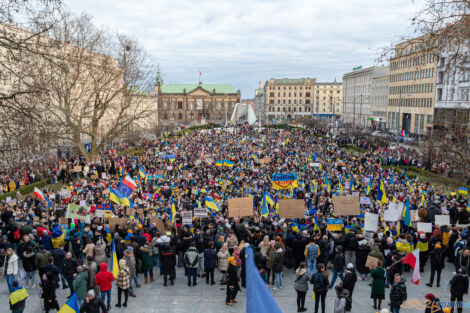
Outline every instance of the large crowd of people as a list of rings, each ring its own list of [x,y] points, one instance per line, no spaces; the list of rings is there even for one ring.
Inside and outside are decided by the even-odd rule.
[[[441,272],[448,260],[457,273],[450,283],[450,298],[457,303],[468,293],[468,272],[470,268],[470,251],[467,243],[470,203],[463,193],[447,193],[444,189],[407,177],[406,171],[393,165],[422,165],[419,154],[397,146],[393,148],[365,146],[366,152],[354,153],[342,148],[348,141],[346,137],[330,138],[309,131],[263,128],[239,127],[218,130],[212,129],[195,131],[183,136],[164,138],[141,146],[141,155],[119,155],[113,150],[103,151],[97,161],[89,162],[78,156],[57,161],[57,171],[68,174],[60,175],[64,184],[60,190],[47,186],[36,196],[19,197],[13,202],[2,202],[1,221],[0,262],[10,294],[10,309],[16,313],[21,313],[27,304],[27,289],[40,286],[45,312],[60,308],[55,291],[61,286],[79,299],[81,312],[108,312],[111,308],[111,289],[116,288],[118,292],[116,307],[126,307],[130,297],[137,297],[142,283],[155,284],[155,276],[161,274],[163,287],[171,287],[177,279],[185,279],[189,288],[198,285],[198,278],[204,278],[207,285],[222,284],[226,289],[225,305],[236,305],[238,292],[246,287],[245,250],[254,248],[254,260],[262,279],[277,292],[284,289],[283,271],[296,270],[297,312],[306,311],[306,295],[311,285],[315,293],[315,311],[324,313],[327,292],[334,288],[337,296],[334,305],[334,313],[350,311],[356,282],[371,279],[371,295],[374,310],[384,309],[383,300],[389,299],[389,312],[398,312],[407,297],[407,286],[402,274],[411,268],[399,261],[419,247],[420,271],[431,271],[431,279],[426,285],[439,287]],[[370,200],[361,202],[361,214],[343,216],[341,230],[329,231],[327,218],[336,218],[333,199],[343,195],[356,195]],[[290,219],[279,216],[278,203],[282,199],[303,199],[305,203],[304,217]],[[408,203],[414,220],[407,226],[401,216],[396,221],[384,220],[384,212],[392,202]],[[228,199],[253,196],[253,214],[230,217]],[[286,189],[274,189],[272,175],[277,173],[295,173],[296,180]],[[376,231],[364,231],[364,217],[367,212],[379,214]],[[128,176],[136,186],[128,197],[114,192]],[[89,209],[87,216],[70,218],[68,208],[71,204]],[[183,221],[184,212],[206,208],[206,216]],[[438,296],[442,299],[444,295],[428,294],[427,303],[441,310]],[[431,232],[418,231],[417,220],[433,223]],[[449,225],[435,225],[435,215],[449,215]],[[375,267],[365,266],[369,256],[379,259]],[[177,276],[176,268],[184,268],[185,278]]]

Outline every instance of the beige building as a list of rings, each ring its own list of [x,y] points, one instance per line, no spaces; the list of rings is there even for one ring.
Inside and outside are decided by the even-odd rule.
[[[388,84],[389,76],[388,67],[386,67],[387,71],[372,78],[371,113],[370,121],[371,121],[373,126],[377,129],[386,129],[386,118],[388,99]]]
[[[161,78],[157,76],[157,83],[155,87],[155,91],[158,96],[158,106],[159,128],[163,131],[171,131],[186,126],[191,126],[209,122],[222,123],[230,120],[235,105],[240,102],[241,95],[240,90],[236,91],[231,84],[204,84],[201,82],[198,84],[163,84]]]
[[[313,115],[321,118],[325,117],[329,118],[334,116],[341,115],[342,111],[342,97],[343,93],[342,88],[342,84],[335,81],[331,83],[316,83],[315,87],[313,109]]]
[[[316,82],[316,78],[310,78],[306,78],[290,79],[289,78],[277,79],[271,78],[266,82],[264,87],[266,103],[266,107],[265,109],[268,123],[269,122],[276,120],[299,119],[304,116],[309,116],[312,112],[314,100],[314,94]]]
[[[437,63],[436,49],[429,45],[423,36],[409,41],[401,43],[395,46],[394,56],[390,60],[389,86],[388,93],[387,118],[387,129],[399,131],[403,130],[407,133],[423,135],[432,129],[433,113],[435,104]]]

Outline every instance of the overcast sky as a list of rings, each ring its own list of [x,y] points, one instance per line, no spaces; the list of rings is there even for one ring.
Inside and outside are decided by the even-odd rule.
[[[358,65],[367,66],[374,65],[381,49],[398,40],[400,35],[410,34],[410,20],[423,4],[422,0],[323,0],[134,0],[65,0],[70,11],[91,13],[97,25],[137,37],[160,65],[164,83],[197,83],[200,68],[202,75],[202,81],[206,83],[229,83],[242,92],[242,98],[253,98],[259,81],[263,83],[271,77],[279,78],[316,77],[320,82],[342,80],[342,75]]]

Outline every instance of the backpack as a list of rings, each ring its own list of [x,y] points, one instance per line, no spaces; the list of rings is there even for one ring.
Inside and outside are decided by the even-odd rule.
[[[314,274],[312,278],[312,282],[314,287],[314,289],[323,289],[324,287],[324,279],[325,281],[324,275],[322,272],[318,272]]]
[[[347,296],[346,299],[345,311],[350,312],[352,308],[352,298],[349,296]]]
[[[13,236],[15,240],[20,240],[21,238],[20,228],[18,228],[18,229],[14,231]]]

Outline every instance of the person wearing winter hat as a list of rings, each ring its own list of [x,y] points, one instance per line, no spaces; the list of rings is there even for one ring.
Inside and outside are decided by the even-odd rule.
[[[80,309],[80,313],[96,313],[101,311],[105,313],[109,312],[108,311],[104,302],[101,298],[96,296],[94,290],[92,289],[88,291],[87,296],[83,304]]]
[[[443,313],[443,311],[441,305],[439,304],[440,300],[434,294],[430,293],[429,293],[425,295],[425,297],[427,300],[425,301],[426,307],[425,313]]]
[[[430,282],[425,285],[432,288],[435,273],[437,272],[437,287],[441,286],[440,285],[441,272],[444,267],[444,252],[443,252],[440,244],[435,244],[434,249],[430,252],[431,264],[431,271]]]
[[[419,249],[420,272],[423,272],[428,258],[429,243],[424,233],[419,234],[419,239],[415,245],[415,249]]]
[[[357,281],[357,277],[356,272],[352,263],[348,263],[343,282],[343,287],[349,291],[350,298],[351,296],[352,298],[353,290],[354,290],[355,284]]]

